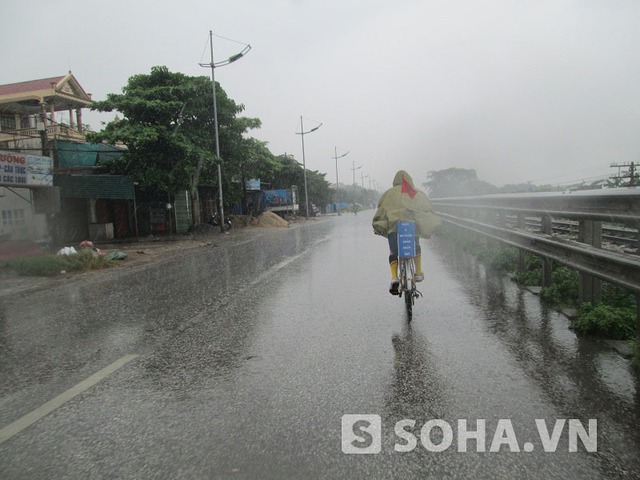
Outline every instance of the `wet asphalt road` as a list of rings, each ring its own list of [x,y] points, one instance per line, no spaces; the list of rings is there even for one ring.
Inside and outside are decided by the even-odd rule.
[[[625,359],[596,341],[576,339],[566,318],[541,306],[537,298],[435,239],[422,244],[427,273],[410,328],[404,316],[402,300],[388,296],[387,242],[371,233],[371,213],[363,212],[287,229],[235,232],[234,240],[193,250],[178,257],[129,272],[104,272],[82,282],[21,296],[0,298],[0,430],[128,354],[140,355],[0,445],[0,479],[103,478],[483,478],[640,479],[640,383]],[[597,419],[596,452],[588,452],[579,440],[577,452],[569,452],[570,436],[565,423],[555,452],[544,452],[535,419],[544,419],[550,436],[557,419],[577,419],[587,431],[589,419]],[[375,418],[381,419],[379,454],[343,454],[342,423],[345,414],[371,414],[375,423],[346,428],[347,447],[377,447]],[[414,419],[415,450],[397,453],[393,446],[408,444],[393,426],[402,419]],[[454,437],[448,449],[434,451],[447,440],[438,427],[421,443],[421,427],[434,418],[451,426]],[[484,449],[476,439],[465,442],[467,452],[458,451],[462,418],[472,431],[485,422]]]

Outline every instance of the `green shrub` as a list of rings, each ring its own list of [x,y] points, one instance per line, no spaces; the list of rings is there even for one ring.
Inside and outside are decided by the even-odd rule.
[[[541,292],[541,297],[554,305],[565,306],[576,306],[578,302],[579,290],[579,276],[577,271],[561,266],[554,269],[552,273],[552,285],[548,287],[543,288]]]
[[[636,338],[630,342],[630,344],[632,351],[632,364],[635,369],[640,371],[640,339]]]
[[[498,242],[488,247],[486,239],[478,235],[460,229],[450,225],[446,224],[439,230],[438,235],[445,238],[458,249],[466,252],[474,256],[481,262],[490,268],[502,271],[510,271],[514,269],[517,261],[517,251],[515,248],[502,246]]]
[[[484,261],[492,269],[500,271],[513,271],[517,264],[517,255],[518,257],[517,249],[510,247],[500,247],[493,249],[487,249],[486,252]]]
[[[571,327],[578,333],[595,335],[607,338],[624,340],[633,339],[637,336],[636,301],[635,295],[627,290],[606,282],[602,282],[602,302],[595,306],[584,304],[578,308],[578,317]],[[500,270],[515,271],[518,257],[517,249],[508,247],[489,248],[486,241],[479,236],[445,224],[439,234],[445,237],[456,248],[471,254],[490,267]],[[576,307],[579,302],[579,272],[554,263],[551,286],[542,288],[541,297],[554,305]],[[522,285],[542,285],[542,258],[532,254],[525,254],[525,271],[515,272],[515,280]],[[640,371],[640,338],[631,342],[634,353],[634,364]]]
[[[540,286],[542,283],[542,259],[538,256],[527,253],[525,256],[525,261],[524,270],[515,272],[515,279],[517,283],[527,286]]]
[[[78,259],[81,263],[84,269],[92,270],[105,268],[111,266],[113,262],[109,260],[104,256],[96,255],[90,251],[83,251],[77,254]]]
[[[578,333],[602,336],[608,338],[622,340],[628,340],[633,339],[636,335],[636,310],[634,309],[615,307],[600,303],[595,306],[585,303],[578,308],[578,317],[573,323],[572,328]]]
[[[19,258],[5,262],[7,267],[22,276],[42,276],[49,277],[57,275],[64,270],[69,271],[82,269],[82,264],[76,259],[70,258],[70,256],[44,255],[46,256]]]
[[[527,286],[540,286],[542,283],[541,279],[542,277],[542,270],[526,270],[521,272],[516,272],[514,277],[517,283]]]
[[[602,282],[602,303],[623,308],[635,308],[636,304],[635,294],[634,294],[623,288],[607,282]]]

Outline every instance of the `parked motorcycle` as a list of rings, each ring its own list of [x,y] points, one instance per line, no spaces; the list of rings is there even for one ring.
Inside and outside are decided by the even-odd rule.
[[[218,227],[220,226],[219,215],[215,212],[209,219],[208,224],[214,226],[214,227]],[[230,217],[231,216],[225,215],[224,220],[224,229],[228,231],[232,228],[232,223]]]

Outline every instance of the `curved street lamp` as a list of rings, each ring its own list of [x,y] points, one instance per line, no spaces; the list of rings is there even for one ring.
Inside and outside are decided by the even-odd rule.
[[[356,182],[355,175],[356,170],[363,169],[362,165],[357,167],[355,166],[355,162],[356,161],[352,162],[353,168],[352,166],[353,180],[353,200],[354,208],[355,210],[356,200],[356,194],[357,186]]]
[[[355,161],[353,162],[352,163],[353,167],[351,169],[353,173],[353,180],[354,194],[356,189],[355,171],[360,169],[363,167],[361,166],[356,167],[355,165]]]
[[[337,153],[337,146],[336,146],[334,151],[336,156],[332,157],[335,159],[336,165],[336,201],[337,199],[337,194],[339,190],[338,169],[338,164],[337,160],[346,156],[351,152],[348,151],[342,155],[338,156]],[[342,215],[341,214],[338,208],[338,215]]]
[[[306,132],[304,130],[303,122],[303,118],[301,115],[300,120],[301,128],[301,132],[295,132],[296,134],[301,135],[302,143],[303,167],[304,185],[305,195],[306,217],[308,221],[309,215],[309,209],[308,196],[307,185],[306,168],[306,164],[304,144],[304,135],[316,131],[322,126],[322,122],[316,127]]]
[[[252,46],[247,44],[242,51],[224,60],[218,62],[214,62],[213,37],[212,31],[209,32],[210,40],[210,53],[211,51],[210,63],[206,64],[198,64],[202,67],[207,67],[211,68],[212,87],[213,95],[214,123],[215,134],[216,154],[219,160],[217,166],[218,187],[219,201],[219,215],[220,231],[225,234],[223,196],[221,167],[222,159],[220,154],[219,139],[219,132],[216,95],[215,76],[215,68],[225,66],[238,60],[248,53]]]

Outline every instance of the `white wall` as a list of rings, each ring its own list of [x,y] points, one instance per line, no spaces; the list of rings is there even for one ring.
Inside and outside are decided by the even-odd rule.
[[[0,187],[0,235],[11,234],[10,240],[44,240],[48,238],[48,231],[45,214],[34,214],[32,205],[31,192],[28,188],[14,188]]]

